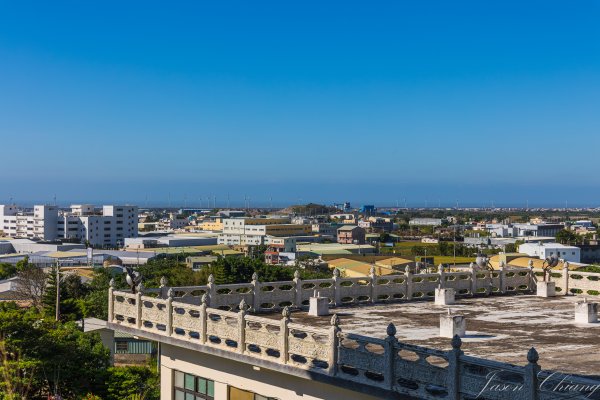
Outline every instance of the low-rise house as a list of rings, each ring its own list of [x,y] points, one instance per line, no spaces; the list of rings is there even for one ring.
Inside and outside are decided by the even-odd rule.
[[[524,243],[519,246],[518,251],[525,254],[542,259],[542,260],[555,255],[566,261],[579,263],[581,259],[581,249],[578,247],[565,245],[558,243],[548,243],[531,242],[527,243]]]
[[[199,270],[209,265],[217,260],[219,256],[209,255],[205,255],[203,256],[191,256],[186,258],[186,263],[187,267],[195,271]]]

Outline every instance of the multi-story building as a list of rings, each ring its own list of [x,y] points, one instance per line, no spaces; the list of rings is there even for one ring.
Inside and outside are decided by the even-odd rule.
[[[73,240],[73,239],[88,243],[91,247],[111,247],[122,246],[126,237],[138,237],[138,206],[128,206],[107,205],[103,206],[102,211],[97,211],[93,205],[72,205],[70,212],[63,212],[58,221],[58,237]]]
[[[267,236],[284,237],[308,235],[313,231],[311,225],[290,224],[288,218],[233,218],[224,220],[223,225],[223,233],[219,235],[218,243],[233,246],[250,246],[266,244],[265,239]]]
[[[409,221],[409,225],[418,226],[438,226],[442,225],[443,220],[438,218],[414,218]]]
[[[337,237],[337,229],[344,225],[340,224],[332,223],[318,223],[316,224],[312,224],[312,232],[316,234],[319,234],[325,236],[332,236],[333,238]]]
[[[123,244],[124,238],[129,237],[137,237],[138,233],[137,212],[137,206],[121,206],[109,205],[103,206],[102,211],[97,211],[93,205],[73,205],[69,211],[59,212],[58,207],[53,205],[35,205],[32,212],[19,211],[16,205],[0,205],[0,228],[6,236],[22,238],[38,239],[47,241],[64,239],[75,240],[88,243],[94,247],[113,247]]]
[[[393,229],[393,224],[391,221],[381,218],[370,217],[370,218],[362,220],[358,222],[358,226],[365,229],[366,231],[373,232],[391,232]]]
[[[20,211],[16,205],[0,205],[0,228],[8,237],[31,238],[35,238],[43,240],[54,240],[58,237],[56,229],[58,216],[58,207],[51,205],[38,205],[34,206],[33,212],[28,212]]]
[[[198,227],[202,230],[215,232],[216,231],[223,231],[224,226],[223,222],[224,218],[220,217],[214,217],[216,218],[211,218],[203,221],[197,224]]]
[[[366,236],[365,229],[358,226],[351,225],[347,225],[338,229],[337,234],[337,242],[344,244],[365,244]]]
[[[296,254],[296,243],[297,241],[295,237],[283,237],[265,236],[265,243],[267,246],[265,253],[265,262],[272,264],[279,264],[285,261],[289,261],[289,254]]]

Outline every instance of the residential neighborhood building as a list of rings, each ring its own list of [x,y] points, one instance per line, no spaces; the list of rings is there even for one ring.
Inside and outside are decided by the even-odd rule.
[[[391,232],[393,229],[393,223],[389,219],[370,217],[371,218],[361,220],[358,222],[358,226],[365,229],[368,232]]]
[[[339,228],[337,232],[337,242],[343,244],[365,244],[365,236],[366,234],[365,229],[358,226],[351,225],[347,225]]]

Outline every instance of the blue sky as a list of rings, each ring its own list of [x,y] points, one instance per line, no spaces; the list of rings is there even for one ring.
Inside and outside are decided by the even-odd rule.
[[[408,205],[460,204],[563,204],[600,205],[600,167],[597,158],[600,135],[600,2],[583,0],[578,2],[552,1],[284,2],[280,1],[156,2],[0,2],[0,129],[1,147],[0,200],[49,201],[56,193],[59,202],[98,201],[181,203],[196,204],[208,196],[240,202],[247,194],[257,203],[274,203],[345,200],[393,204],[406,198]]]

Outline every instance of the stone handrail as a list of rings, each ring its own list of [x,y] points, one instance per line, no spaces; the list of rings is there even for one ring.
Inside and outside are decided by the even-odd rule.
[[[600,381],[568,376],[566,382],[577,389],[559,392],[555,388],[566,376],[540,370],[537,353],[532,348],[527,356],[528,364],[524,367],[467,356],[461,351],[461,340],[456,336],[452,341],[452,351],[443,351],[399,342],[396,337],[396,330],[393,324],[388,325],[385,340],[340,331],[338,315],[333,315],[329,329],[317,328],[292,322],[289,307],[284,307],[281,319],[274,319],[248,314],[249,305],[242,299],[237,312],[208,307],[208,295],[204,295],[199,305],[178,301],[173,298],[174,290],[164,299],[114,290],[109,288],[109,326],[116,328],[131,328],[141,336],[145,334],[158,340],[163,336],[182,346],[198,344],[196,349],[211,348],[221,351],[221,357],[236,353],[257,360],[262,360],[328,377],[424,399],[447,399],[452,400],[481,397],[492,400],[515,399],[573,399],[596,398],[588,395],[596,387],[595,394],[600,395]]]
[[[211,307],[233,310],[237,310],[240,302],[244,300],[253,312],[270,312],[281,310],[287,306],[294,308],[307,308],[309,299],[316,290],[323,297],[329,298],[329,307],[420,299],[433,299],[434,291],[438,286],[455,289],[457,296],[467,296],[530,292],[534,289],[535,277],[532,269],[514,268],[504,267],[494,271],[480,270],[472,266],[465,271],[448,272],[441,265],[438,273],[414,274],[408,269],[403,273],[392,275],[377,276],[373,267],[369,276],[361,277],[344,277],[335,269],[332,278],[303,280],[297,271],[293,281],[269,282],[260,282],[255,274],[251,283],[217,285],[211,274],[208,285],[187,287],[168,287],[165,279],[160,289],[160,297],[166,298],[169,290],[173,290],[175,300],[183,302],[199,305],[204,294],[208,296],[207,304]]]
[[[600,297],[600,273],[579,272],[579,271],[569,269],[567,264],[564,268],[557,270],[551,270],[548,279],[556,284],[556,292],[559,294],[577,295],[595,297]],[[533,274],[535,281],[543,279],[543,269],[533,269],[534,275]]]

